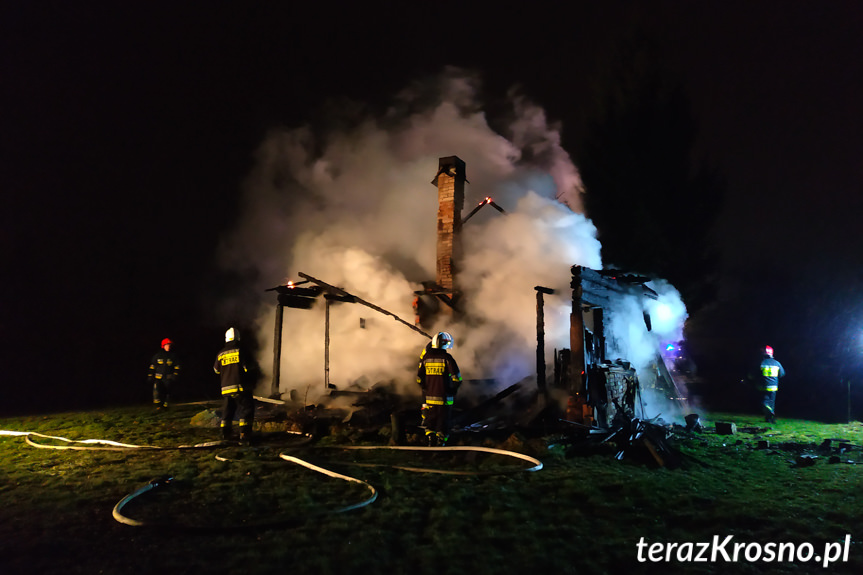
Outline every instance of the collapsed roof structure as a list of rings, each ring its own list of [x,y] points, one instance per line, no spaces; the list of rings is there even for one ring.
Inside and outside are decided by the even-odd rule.
[[[544,296],[556,293],[550,288],[536,285],[537,343],[536,379],[528,378],[500,389],[498,383],[488,380],[473,380],[479,392],[462,395],[457,418],[457,425],[464,430],[488,428],[491,424],[509,426],[532,425],[539,421],[564,421],[587,427],[610,428],[618,417],[635,418],[646,386],[670,400],[684,400],[658,350],[648,369],[639,373],[626,358],[613,357],[606,336],[606,319],[622,295],[637,299],[656,299],[657,295],[647,284],[650,278],[608,270],[595,270],[574,264],[571,269],[571,300],[569,349],[554,349],[554,365],[550,375],[546,365],[544,322]],[[324,387],[327,395],[340,392],[329,382],[329,308],[332,303],[343,302],[364,305],[429,338],[425,329],[460,321],[470,307],[458,283],[462,254],[462,225],[483,207],[490,205],[502,214],[507,213],[488,196],[463,219],[467,165],[457,156],[440,157],[438,170],[432,182],[438,192],[436,278],[422,283],[422,289],[413,292],[415,317],[410,321],[325,281],[301,272],[303,281],[270,288],[277,292],[273,371],[271,397],[278,397],[283,307],[308,309],[322,296],[326,307],[325,320]],[[651,317],[645,312],[644,319],[647,329],[651,330]],[[641,418],[645,417],[642,403]]]

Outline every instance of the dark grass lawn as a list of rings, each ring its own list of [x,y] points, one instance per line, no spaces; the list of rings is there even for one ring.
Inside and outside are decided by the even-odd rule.
[[[685,457],[678,469],[658,468],[636,458],[617,460],[610,445],[574,450],[561,436],[527,439],[514,434],[501,447],[534,455],[545,465],[539,472],[524,472],[530,463],[497,455],[343,450],[331,446],[353,438],[348,434],[303,445],[300,437],[269,433],[257,447],[105,451],[37,449],[16,436],[0,436],[0,574],[155,573],[383,573],[496,575],[502,573],[863,573],[861,488],[863,428],[860,423],[830,424],[784,418],[769,428],[753,415],[717,414],[702,418],[706,428],[702,434],[678,434],[670,441]],[[216,430],[191,426],[190,420],[205,407],[187,404],[158,415],[143,407],[0,419],[0,429],[43,433],[79,440],[97,438],[142,445],[171,447],[215,440]],[[379,493],[376,502],[344,514],[331,512],[369,498],[367,486],[330,477],[278,458],[286,452],[336,472],[365,481]],[[173,476],[173,483],[141,495],[123,508],[124,515],[151,526],[132,526],[115,521],[111,510],[124,497],[160,476]],[[442,475],[405,471],[396,466],[501,473],[497,475]],[[715,421],[732,421],[742,430],[735,435],[716,435]],[[830,449],[820,448],[826,438],[832,440]],[[816,457],[797,464],[802,454]],[[840,453],[840,440],[851,445]],[[824,567],[826,549],[832,562]]]

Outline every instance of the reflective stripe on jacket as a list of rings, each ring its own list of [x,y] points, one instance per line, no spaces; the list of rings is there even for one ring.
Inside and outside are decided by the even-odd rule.
[[[417,372],[417,382],[421,387],[426,398],[425,403],[432,405],[453,405],[454,397],[458,388],[463,381],[457,364],[445,349],[427,349],[420,360]]]
[[[764,391],[778,391],[779,378],[785,376],[785,371],[781,363],[774,359],[766,356],[762,361],[759,367],[760,383],[760,389]]]
[[[431,396],[427,395],[425,398],[425,403],[431,405],[454,405],[454,396],[441,397],[435,396]]]
[[[240,346],[239,342],[233,341],[227,343],[223,349],[219,352],[214,364],[214,372],[220,375],[221,385],[221,394],[226,395],[245,391],[244,383],[246,385],[251,363],[245,348]]]
[[[176,353],[162,349],[153,356],[148,371],[148,379],[163,380],[170,381],[179,378],[180,371],[181,367],[179,359]]]

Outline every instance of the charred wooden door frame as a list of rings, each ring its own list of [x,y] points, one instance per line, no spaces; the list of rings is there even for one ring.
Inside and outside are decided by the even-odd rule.
[[[278,295],[274,331],[274,345],[273,376],[271,384],[270,398],[279,398],[280,370],[283,324],[283,307],[303,309],[310,309],[315,299],[323,290],[318,287],[304,288],[299,286],[302,282],[296,284],[289,282],[289,284],[269,288],[264,291],[276,291]]]

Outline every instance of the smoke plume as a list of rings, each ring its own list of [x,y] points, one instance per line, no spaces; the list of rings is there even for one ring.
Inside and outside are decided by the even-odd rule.
[[[477,96],[478,78],[464,71],[449,69],[432,83],[412,85],[396,97],[383,115],[356,118],[349,128],[328,131],[306,126],[272,131],[260,146],[254,169],[245,185],[242,222],[225,243],[223,265],[250,278],[260,298],[248,313],[255,316],[264,372],[271,370],[276,295],[263,291],[305,273],[342,288],[411,322],[413,292],[435,277],[437,190],[432,184],[440,157],[458,155],[467,165],[465,213],[488,196],[508,212],[504,215],[486,206],[463,226],[464,258],[457,284],[464,291],[467,313],[461,324],[433,326],[453,333],[457,345],[452,351],[466,379],[495,379],[505,386],[535,373],[536,315],[534,285],[556,290],[545,302],[546,350],[569,347],[570,266],[602,267],[594,224],[581,213],[582,187],[577,168],[560,144],[559,127],[549,124],[542,109],[521,96],[510,95],[512,116],[500,134],[491,128]],[[337,388],[368,387],[379,381],[394,381],[404,391],[417,391],[414,383],[418,354],[429,340],[390,318],[358,304],[333,304],[330,309],[329,379]],[[324,303],[319,300],[311,310],[285,309],[281,370],[281,393],[295,390],[312,398],[324,391]]]

